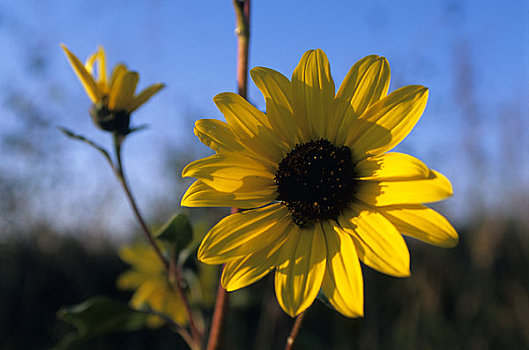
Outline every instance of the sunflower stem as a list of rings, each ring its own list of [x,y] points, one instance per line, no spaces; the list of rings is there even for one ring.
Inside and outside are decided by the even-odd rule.
[[[247,98],[248,63],[250,35],[250,4],[251,0],[233,0],[233,2],[236,18],[236,27],[235,31],[237,35],[237,47],[238,45],[236,75],[238,88],[238,92],[243,98]],[[220,282],[219,283],[214,312],[207,346],[207,350],[215,350],[221,347],[222,334],[224,327],[226,314],[229,304],[229,295]],[[231,211],[232,215],[240,210],[234,206]]]
[[[248,65],[248,64],[250,33],[250,0],[233,0],[236,17],[236,27],[235,31],[237,35],[238,41],[237,66],[237,76],[238,92],[243,98],[247,98]]]
[[[222,348],[222,336],[225,325],[226,312],[227,312],[229,305],[229,296],[227,292],[223,287],[220,281],[219,282],[216,299],[214,312],[207,346],[207,350],[214,350]]]
[[[138,208],[125,176],[122,164],[121,149],[121,145],[125,137],[113,132],[113,140],[116,159],[116,164],[113,169],[128,199],[137,220],[145,236],[167,271],[169,271],[169,263],[163,255],[161,251],[154,241],[152,234]]]
[[[285,346],[285,350],[292,350],[303,320],[305,312],[301,312],[297,317],[295,321],[292,329]]]
[[[195,349],[199,348],[202,341],[200,333],[197,328],[194,319],[188,300],[183,289],[183,278],[179,268],[172,260],[168,261],[163,255],[160,249],[154,240],[153,235],[146,223],[139,209],[133,196],[127,181],[122,163],[121,150],[121,144],[126,137],[117,133],[113,133],[113,141],[116,160],[116,164],[111,162],[111,166],[123,189],[128,199],[137,220],[145,236],[169,275],[173,277],[175,282],[173,285],[184,304],[189,321],[189,326],[191,333],[191,337],[183,336],[184,340],[187,342],[191,349]]]

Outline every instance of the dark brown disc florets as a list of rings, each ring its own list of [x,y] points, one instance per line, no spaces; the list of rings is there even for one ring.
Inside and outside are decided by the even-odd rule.
[[[336,147],[327,140],[322,139],[296,145],[285,157],[280,163],[275,177],[275,181],[278,187],[278,198],[290,211],[294,221],[299,227],[307,227],[319,221],[331,219],[337,219],[338,216],[352,199],[355,193],[354,168],[350,149],[346,146]]]

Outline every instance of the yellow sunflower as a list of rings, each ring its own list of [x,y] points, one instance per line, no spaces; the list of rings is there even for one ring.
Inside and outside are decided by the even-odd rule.
[[[428,90],[422,86],[406,86],[388,94],[390,71],[386,58],[372,55],[364,58],[351,67],[336,95],[327,57],[322,50],[311,50],[304,54],[290,81],[276,70],[260,67],[251,70],[252,79],[263,94],[266,102],[266,115],[235,93],[221,93],[213,99],[228,123],[207,118],[196,122],[195,133],[202,142],[216,151],[214,155],[191,163],[183,171],[183,176],[197,178],[184,195],[182,206],[233,206],[247,210],[226,217],[211,229],[203,240],[198,252],[199,261],[210,264],[225,264],[221,283],[229,292],[252,284],[270,272],[275,271],[275,289],[277,300],[285,312],[293,317],[308,308],[321,290],[336,310],[349,317],[363,316],[363,282],[359,260],[371,268],[393,276],[409,276],[410,256],[402,234],[442,247],[451,247],[457,244],[458,235],[445,218],[421,204],[441,200],[453,194],[451,184],[444,176],[414,157],[400,153],[386,153],[403,140],[419,119],[426,105]]]
[[[188,321],[188,317],[182,300],[169,282],[165,268],[152,248],[152,247],[146,244],[137,244],[129,246],[124,246],[118,252],[120,259],[132,266],[132,268],[126,271],[119,276],[116,284],[119,289],[130,290],[135,291],[130,301],[130,305],[136,309],[143,310],[146,306],[151,309],[171,319],[176,323],[180,325],[186,325]],[[165,320],[158,316],[152,315],[147,318],[147,325],[154,328],[158,327],[165,324]]]
[[[155,94],[165,86],[160,83],[153,84],[136,95],[135,92],[137,84],[139,80],[139,73],[128,70],[124,64],[117,64],[113,69],[110,79],[107,77],[106,66],[106,57],[103,47],[99,47],[98,51],[89,57],[84,65],[81,62],[65,45],[61,45],[72,67],[82,84],[87,94],[93,103],[90,113],[95,124],[99,127],[104,130],[115,132],[123,135],[129,133],[130,114],[147,101]],[[97,78],[94,72],[94,67],[97,63]]]

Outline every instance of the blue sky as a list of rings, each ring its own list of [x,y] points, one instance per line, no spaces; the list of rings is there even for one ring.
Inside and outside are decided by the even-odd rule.
[[[321,48],[327,53],[337,87],[353,63],[367,54],[379,54],[388,58],[392,71],[391,90],[410,84],[421,84],[430,87],[430,99],[424,116],[401,148],[417,156],[452,179],[457,193],[447,209],[466,207],[465,195],[476,181],[471,172],[476,170],[467,151],[479,153],[488,165],[478,171],[481,182],[498,192],[505,180],[500,149],[505,142],[502,120],[516,114],[512,127],[521,141],[516,147],[528,147],[529,73],[529,5],[525,0],[502,1],[381,1],[307,1],[253,0],[250,66],[267,66],[290,76],[301,56],[308,49]],[[164,177],[162,154],[166,146],[186,149],[192,138],[192,121],[204,117],[221,117],[212,101],[213,96],[223,91],[235,91],[235,55],[234,15],[231,1],[159,0],[145,1],[55,1],[20,0],[0,2],[0,40],[4,49],[0,59],[0,109],[7,133],[21,127],[17,115],[4,103],[10,90],[21,91],[42,110],[53,117],[51,125],[64,125],[104,144],[108,142],[107,136],[93,128],[86,113],[89,103],[60,50],[59,43],[64,43],[83,60],[100,44],[104,45],[111,65],[121,61],[141,73],[140,88],[159,80],[168,86],[133,116],[136,124],[149,123],[150,129],[130,140],[126,146],[128,167],[140,197],[146,201],[166,195],[165,182],[156,180]],[[80,144],[58,138],[57,145],[67,150],[69,172],[78,177],[77,186],[86,181],[93,184],[94,173],[108,178],[109,174],[99,156]],[[518,175],[511,180],[528,190],[529,163],[526,155],[517,158]],[[251,84],[249,99],[263,110],[264,104],[259,91]],[[21,169],[32,167],[22,159],[9,159]],[[470,90],[472,103],[461,102],[461,96]],[[484,194],[488,201],[494,201],[495,194]],[[50,125],[49,135],[58,136]],[[470,75],[471,83],[460,80]],[[466,118],[469,111],[475,114],[473,118]]]

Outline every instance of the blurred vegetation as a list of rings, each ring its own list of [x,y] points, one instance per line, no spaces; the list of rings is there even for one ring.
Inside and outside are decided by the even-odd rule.
[[[317,301],[307,313],[297,344],[298,349],[378,349],[458,349],[529,348],[529,229],[517,221],[499,218],[459,228],[462,241],[454,250],[445,250],[408,240],[412,258],[412,277],[404,279],[391,278],[364,267],[365,287],[365,318],[352,320],[345,318]],[[48,348],[56,344],[72,329],[54,316],[61,306],[80,303],[92,295],[107,295],[126,304],[132,293],[118,291],[115,286],[116,277],[128,267],[118,259],[114,244],[100,239],[90,245],[91,234],[86,233],[79,239],[52,231],[42,226],[37,226],[29,233],[3,242],[0,247],[0,340],[0,349],[27,349]],[[225,345],[232,349],[275,349],[283,346],[293,321],[279,309],[273,293],[273,279],[269,277],[248,288],[232,293]],[[185,348],[180,338],[165,327],[157,330],[137,331],[96,338],[79,347],[104,349]],[[214,293],[216,273],[203,274],[210,281],[209,294]]]

